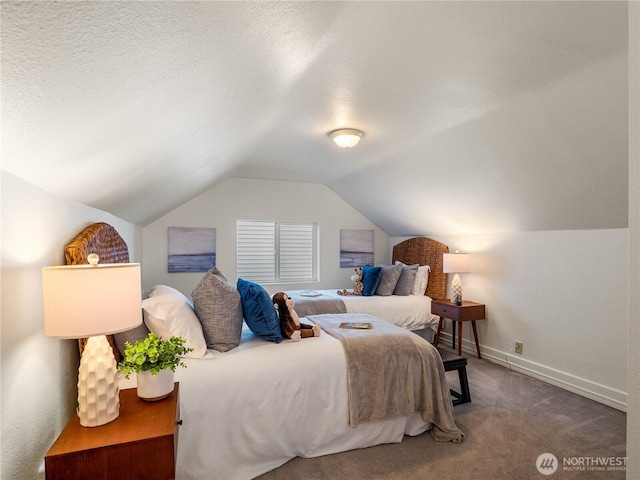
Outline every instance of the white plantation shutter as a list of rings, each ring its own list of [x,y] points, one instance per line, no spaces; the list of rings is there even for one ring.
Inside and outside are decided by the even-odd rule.
[[[317,280],[317,224],[267,222],[259,221],[237,221],[237,263],[238,277],[258,283],[285,283],[311,281]]]
[[[241,278],[259,283],[274,283],[276,278],[275,273],[276,258],[275,241],[276,237],[275,232],[275,223],[268,222],[237,221],[237,276]]]
[[[279,224],[279,282],[295,282],[309,280],[315,280],[314,275],[314,259],[315,229],[313,224]]]

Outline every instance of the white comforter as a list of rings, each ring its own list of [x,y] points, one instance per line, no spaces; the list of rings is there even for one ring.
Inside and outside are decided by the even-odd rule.
[[[439,316],[431,314],[431,298],[424,295],[413,295],[401,296],[397,295],[383,296],[346,296],[338,295],[336,290],[314,290],[310,295],[321,294],[317,296],[304,297],[309,299],[330,297],[340,299],[344,302],[347,313],[355,313],[370,314],[393,324],[412,331],[427,328],[436,330],[439,320]],[[286,292],[292,296],[305,295],[303,291]]]
[[[288,340],[276,344],[257,338],[245,326],[240,346],[228,352],[222,353],[210,350],[211,359],[184,359],[189,368],[176,371],[176,381],[180,382],[181,427],[179,433],[177,461],[177,480],[212,479],[235,480],[250,479],[275,468],[297,456],[312,457],[380,444],[401,442],[404,434],[417,435],[431,428],[432,424],[421,419],[419,414],[391,420],[362,424],[355,428],[349,427],[346,361],[340,342],[324,332],[321,336],[296,342]]]

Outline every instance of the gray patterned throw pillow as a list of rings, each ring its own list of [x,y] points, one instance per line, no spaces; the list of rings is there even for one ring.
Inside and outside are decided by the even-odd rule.
[[[389,265],[387,266],[382,266],[382,274],[380,282],[376,290],[375,294],[381,296],[388,296],[392,295],[402,272],[402,265]]]
[[[393,293],[395,295],[404,296],[408,296],[411,292],[413,288],[415,277],[418,270],[419,264],[411,265],[398,264],[402,266],[402,271],[399,279]]]
[[[207,347],[223,352],[233,349],[239,345],[241,336],[243,317],[240,295],[235,286],[231,285],[215,266],[206,273],[192,293],[192,297],[196,314],[202,325]]]

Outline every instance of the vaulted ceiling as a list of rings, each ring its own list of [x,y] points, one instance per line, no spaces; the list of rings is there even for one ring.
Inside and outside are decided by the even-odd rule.
[[[2,1],[2,168],[54,194],[98,208],[139,225],[146,224],[231,176],[324,183],[390,235],[439,234],[533,230],[617,228],[627,226],[628,180],[628,15],[626,2],[44,2]],[[342,151],[331,142],[326,132],[339,127],[361,128],[366,134],[357,148]]]

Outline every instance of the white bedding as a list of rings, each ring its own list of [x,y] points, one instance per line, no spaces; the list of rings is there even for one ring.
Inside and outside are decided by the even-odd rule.
[[[239,347],[224,353],[210,350],[212,359],[183,359],[189,368],[176,370],[176,381],[180,382],[181,427],[179,433],[177,461],[177,480],[210,479],[237,480],[250,479],[275,468],[297,456],[312,457],[380,444],[401,442],[404,434],[419,435],[433,426],[430,422],[424,422],[418,414],[391,420],[362,424],[355,428],[349,427],[346,361],[340,342],[324,332],[320,337],[308,338],[298,342],[288,340],[275,344],[255,337],[245,325]]]
[[[341,299],[345,305],[347,313],[360,313],[373,315],[390,323],[412,331],[426,328],[430,328],[435,331],[439,321],[439,316],[431,314],[431,298],[425,295],[411,295],[401,296],[397,295],[383,296],[346,296],[338,295],[336,290],[315,290],[320,296],[307,297],[311,299],[317,299],[329,297]],[[286,292],[295,298],[301,295],[301,291]]]

